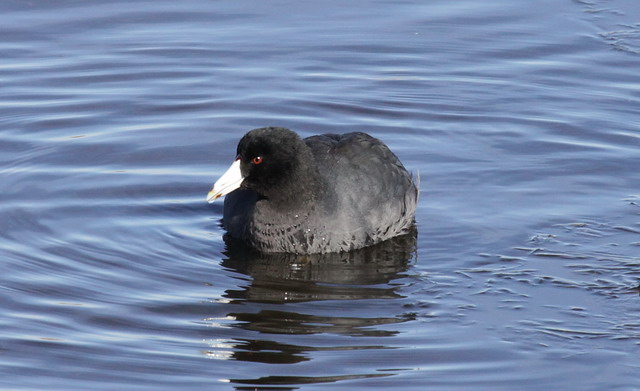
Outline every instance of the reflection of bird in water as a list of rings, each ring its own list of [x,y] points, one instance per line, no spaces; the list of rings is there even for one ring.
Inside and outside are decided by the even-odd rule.
[[[381,350],[394,349],[383,342],[386,338],[392,344],[392,338],[400,333],[398,325],[415,319],[416,315],[405,306],[410,301],[399,291],[412,279],[407,270],[416,258],[416,230],[412,229],[406,234],[353,252],[308,255],[282,254],[265,254],[249,247],[229,235],[225,236],[226,252],[221,266],[250,277],[244,286],[226,290],[218,306],[227,306],[224,316],[211,318],[212,336],[210,347],[205,353],[210,358],[274,364],[297,364],[313,360],[316,354],[333,354],[340,351],[348,351],[352,354],[363,351],[379,354]],[[229,379],[233,384],[274,385],[332,382],[354,378],[388,376],[378,373],[331,376],[275,376],[272,372],[270,376],[241,379]],[[215,326],[224,318],[222,329]]]
[[[211,348],[205,352],[209,357],[230,360],[276,364],[293,364],[313,360],[314,352],[324,352],[372,350],[378,351],[391,348],[381,344],[379,338],[396,336],[400,331],[388,326],[414,320],[416,315],[404,307],[404,296],[397,291],[404,285],[396,281],[408,276],[407,270],[416,257],[416,230],[412,224],[405,234],[355,251],[323,254],[264,253],[247,246],[243,241],[225,234],[226,252],[222,267],[250,276],[246,286],[226,290],[223,304],[231,307],[225,317],[225,339],[221,342],[219,337],[212,339]],[[228,379],[235,384],[292,384],[330,382],[350,379],[355,375],[342,376],[301,377],[295,376],[270,376],[252,379]],[[328,341],[314,339],[302,344],[294,337],[300,335],[332,335]],[[314,304],[325,300],[332,309],[327,311]],[[360,377],[388,376],[375,373],[355,376]],[[305,303],[297,308],[297,303]]]
[[[413,225],[418,194],[417,185],[397,157],[380,141],[364,133],[351,133],[342,135],[328,134],[301,139],[296,133],[284,128],[260,128],[249,132],[239,141],[236,159],[229,169],[214,185],[207,198],[209,203],[226,194],[223,224],[230,235],[263,252],[307,254],[349,251],[371,245],[407,233]]]

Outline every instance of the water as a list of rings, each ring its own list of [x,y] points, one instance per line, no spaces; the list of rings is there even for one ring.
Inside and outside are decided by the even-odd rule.
[[[195,0],[183,2],[2,2],[0,32],[0,238],[0,388],[25,390],[346,389],[637,390],[640,386],[640,293],[640,77],[640,7],[635,0],[490,1],[210,2]],[[417,214],[417,236],[348,255],[306,258],[256,257],[224,243],[219,222],[223,203],[205,204],[208,188],[230,163],[239,137],[251,128],[269,125],[287,126],[306,136],[322,132],[366,131],[388,143],[408,168],[422,174],[422,197]]]

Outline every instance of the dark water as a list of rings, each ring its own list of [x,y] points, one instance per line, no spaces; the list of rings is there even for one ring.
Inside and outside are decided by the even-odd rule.
[[[636,0],[472,1],[233,2],[15,1],[1,1],[0,46],[0,388],[15,390],[242,390],[267,389],[538,390],[638,390],[640,383],[640,5]],[[388,143],[409,169],[421,172],[422,197],[417,216],[417,235],[352,254],[305,258],[259,257],[224,243],[219,225],[223,203],[205,204],[206,191],[232,160],[238,138],[252,127],[282,125],[306,135],[324,132],[366,131]]]

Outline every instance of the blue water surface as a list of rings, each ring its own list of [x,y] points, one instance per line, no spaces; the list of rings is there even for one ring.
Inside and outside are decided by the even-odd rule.
[[[8,390],[515,390],[640,390],[640,72],[640,5],[636,0],[349,1],[74,1],[0,1],[0,271],[0,388]],[[421,175],[421,199],[416,217],[417,234],[354,253],[312,257],[260,256],[225,243],[221,226],[222,203],[206,204],[205,193],[232,161],[238,139],[251,128],[271,125],[289,127],[304,135],[365,131],[387,143],[409,169]]]

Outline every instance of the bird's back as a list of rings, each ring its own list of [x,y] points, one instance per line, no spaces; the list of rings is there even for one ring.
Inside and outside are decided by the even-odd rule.
[[[326,204],[323,210],[330,215],[328,228],[334,238],[346,246],[356,245],[360,247],[376,243],[407,232],[413,223],[418,195],[418,190],[410,174],[404,167],[395,154],[382,142],[364,133],[355,132],[341,135],[329,134],[310,137],[304,140],[311,149],[316,161],[320,176],[326,187],[326,193],[323,199]]]

